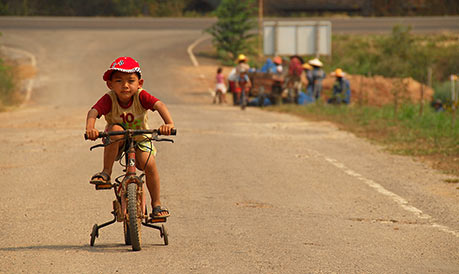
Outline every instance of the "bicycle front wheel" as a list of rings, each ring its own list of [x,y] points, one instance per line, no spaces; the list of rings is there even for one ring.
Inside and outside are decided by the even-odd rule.
[[[127,185],[127,194],[128,198],[127,209],[129,217],[129,226],[130,240],[132,245],[132,249],[135,251],[141,250],[141,201],[139,196],[137,192],[138,184],[132,183]]]

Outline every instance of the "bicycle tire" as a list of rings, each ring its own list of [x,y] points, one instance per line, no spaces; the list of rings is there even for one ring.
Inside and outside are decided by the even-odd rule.
[[[137,196],[137,184],[133,183],[127,185],[127,190],[128,202],[127,209],[129,217],[129,224],[130,238],[133,251],[141,251],[141,218],[138,218],[138,213],[140,210],[140,202]]]

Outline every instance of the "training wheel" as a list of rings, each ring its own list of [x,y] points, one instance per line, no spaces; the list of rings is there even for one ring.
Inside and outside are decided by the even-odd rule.
[[[97,224],[95,224],[92,229],[92,231],[90,235],[91,237],[90,242],[90,246],[94,246],[96,236],[97,238],[98,236],[98,228]]]
[[[167,245],[168,245],[169,241],[168,243],[168,234],[165,226],[163,225],[161,225],[160,236],[161,234],[161,236],[164,240],[164,244]]]

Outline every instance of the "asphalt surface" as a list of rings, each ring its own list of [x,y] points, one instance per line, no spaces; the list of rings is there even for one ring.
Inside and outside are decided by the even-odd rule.
[[[203,35],[201,31],[177,27],[173,30],[91,29],[58,29],[62,22],[57,21],[55,27],[47,29],[28,28],[16,29],[1,28],[3,44],[29,51],[37,57],[37,71],[31,101],[22,109],[0,114],[0,185],[3,191],[0,197],[0,273],[335,273],[459,273],[459,195],[456,185],[444,182],[449,177],[407,157],[389,155],[384,149],[338,129],[330,123],[310,122],[291,116],[250,108],[244,111],[231,106],[212,106],[205,92],[192,95],[200,99],[190,102],[185,95],[197,76],[184,73],[183,66],[192,66],[186,53],[187,46]],[[163,203],[170,208],[172,215],[166,224],[169,231],[169,246],[164,246],[158,232],[144,227],[142,231],[143,249],[138,253],[123,244],[123,229],[120,223],[102,229],[94,247],[89,247],[89,236],[93,224],[111,220],[113,194],[108,191],[95,191],[87,180],[102,166],[102,150],[88,151],[93,142],[83,140],[85,116],[92,104],[107,91],[101,76],[113,59],[122,55],[131,55],[140,61],[146,89],[168,105],[178,128],[175,144],[163,143],[157,145],[159,152],[157,158],[161,180]],[[150,127],[157,127],[161,122],[155,113],[150,113]],[[105,123],[99,120],[97,127],[102,129]],[[113,174],[122,172],[118,166]]]
[[[144,30],[170,30],[174,29],[189,30],[202,30],[209,27],[216,22],[216,18],[110,18],[88,17],[0,17],[0,29],[93,29]],[[314,21],[323,20],[332,22],[332,32],[338,34],[385,34],[390,33],[394,25],[405,25],[412,26],[412,33],[437,33],[445,31],[459,33],[459,16],[445,16],[443,17],[390,17],[368,18],[364,17],[352,18],[314,18],[267,18],[263,21]]]

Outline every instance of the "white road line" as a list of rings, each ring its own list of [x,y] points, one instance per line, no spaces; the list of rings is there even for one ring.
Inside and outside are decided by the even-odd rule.
[[[349,175],[356,178],[375,190],[380,193],[388,197],[398,204],[403,209],[412,213],[416,216],[421,219],[428,220],[431,226],[440,230],[444,232],[449,233],[459,238],[459,233],[453,230],[446,226],[435,223],[430,215],[424,213],[419,209],[409,204],[407,200],[400,196],[386,189],[381,185],[377,183],[370,179],[366,178],[360,174],[348,168],[343,164],[336,160],[325,156],[317,152],[314,152],[320,155],[328,162],[340,169]]]
[[[193,55],[193,50],[196,45],[197,45],[201,42],[205,40],[209,39],[212,37],[205,36],[203,37],[202,37],[193,42],[192,44],[188,46],[187,51],[187,52],[189,56],[191,61],[196,68],[197,66],[198,68],[199,64],[194,54]]]

